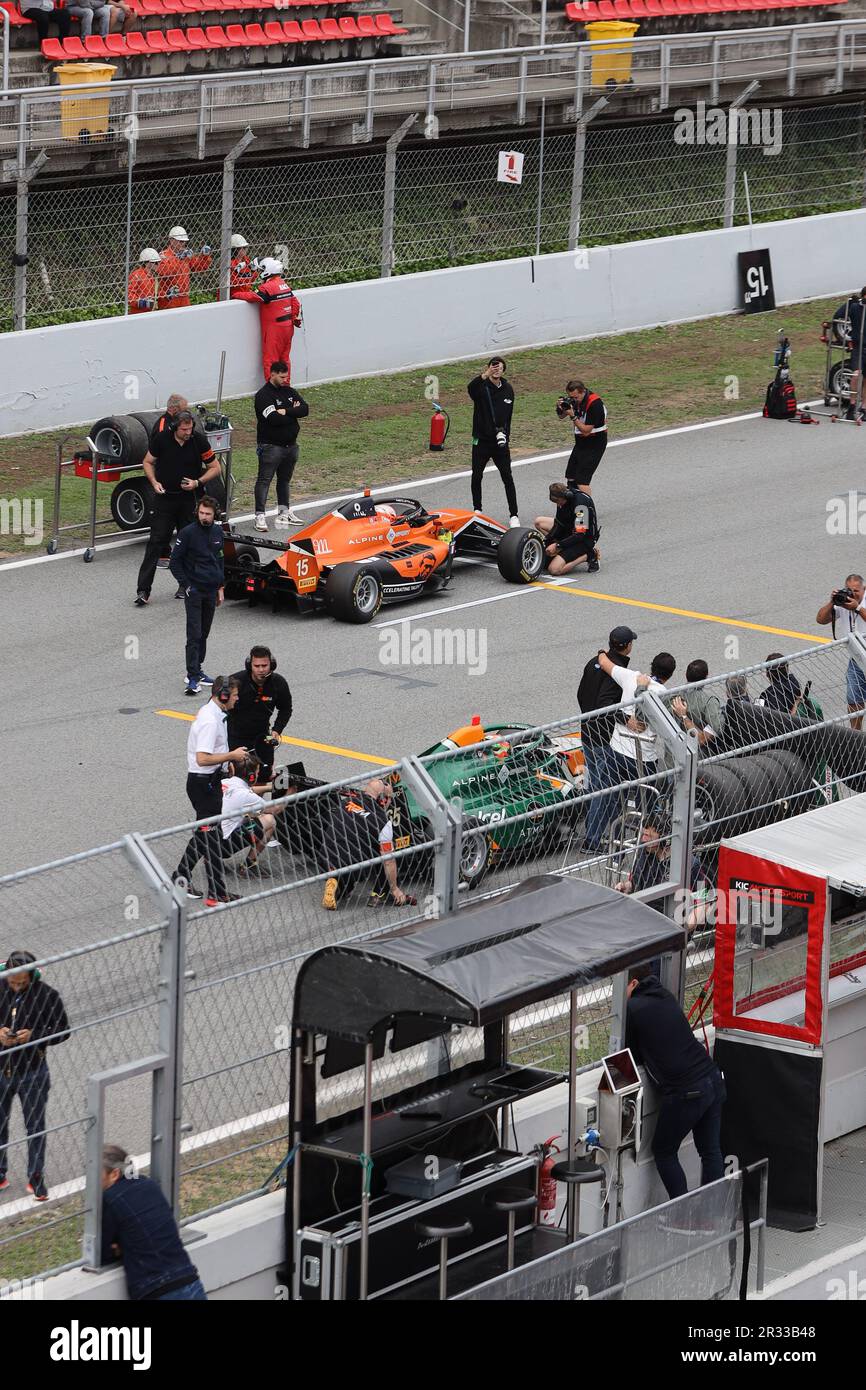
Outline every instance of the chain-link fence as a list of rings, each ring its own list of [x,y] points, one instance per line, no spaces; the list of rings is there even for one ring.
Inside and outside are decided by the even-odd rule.
[[[0,1065],[0,1114],[13,1117],[8,1142],[0,1142],[0,1163],[10,1182],[0,1203],[0,1270],[13,1277],[78,1259],[85,1209],[85,1138],[96,1122],[88,1081],[109,1071],[104,1133],[145,1164],[153,1162],[155,1123],[163,1125],[159,1164],[185,1218],[263,1189],[285,1161],[293,994],[299,964],[315,949],[448,913],[542,873],[566,874],[637,895],[687,927],[684,1002],[694,1015],[712,970],[718,853],[722,840],[866,790],[866,736],[859,711],[866,688],[866,647],[855,637],[541,728],[470,726],[431,753],[344,783],[321,784],[290,763],[276,782],[280,798],[240,819],[180,826],[0,879],[0,903],[16,937],[5,948],[32,951],[43,973],[37,993],[56,989],[65,1013],[5,1047]],[[511,1020],[510,1054],[528,1063],[566,1068],[568,1012],[565,998],[520,1013]],[[622,1036],[621,998],[609,980],[577,992],[578,1063],[590,1067]],[[376,1065],[377,1096],[435,1075],[452,1062],[440,1040],[381,1058]],[[866,916],[861,909],[839,925],[831,944],[834,970],[866,950]],[[360,1094],[361,1075],[342,1071],[320,1087],[321,1118],[350,1109]],[[48,1206],[34,1210],[23,1188],[38,1175],[47,1184]],[[126,1077],[122,1068],[154,1057],[153,1075]],[[1,1027],[8,1027],[10,990],[0,981]],[[191,885],[190,898],[176,895],[174,878]],[[482,1046],[470,1032],[459,1040],[461,1049]]]
[[[860,207],[864,197],[866,103],[856,101],[811,108],[750,108],[739,114],[739,143],[729,143],[727,112],[700,116],[687,107],[665,119],[638,124],[592,123],[585,127],[551,128],[543,136],[505,129],[496,140],[430,141],[406,138],[397,151],[394,197],[389,199],[385,150],[371,148],[320,158],[301,153],[262,163],[243,156],[235,166],[233,204],[223,229],[223,172],[219,167],[164,177],[134,165],[135,145],[118,139],[117,152],[123,160],[132,149],[133,170],[64,184],[40,170],[24,191],[0,185],[0,327],[33,326],[125,312],[127,279],[146,245],[163,251],[172,225],[185,225],[192,249],[214,248],[208,267],[191,275],[192,302],[212,301],[218,293],[223,232],[241,230],[256,256],[279,255],[297,286],[323,285],[388,273],[406,273],[492,259],[532,255],[600,244],[704,230],[753,218],[765,220]],[[505,148],[523,156],[521,183],[498,181],[499,154]],[[26,266],[13,267],[16,249],[30,257]],[[139,112],[135,129],[140,133],[152,116]],[[16,233],[16,202],[24,216]]]

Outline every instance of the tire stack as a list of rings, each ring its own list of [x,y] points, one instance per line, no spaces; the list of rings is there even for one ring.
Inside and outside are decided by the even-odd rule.
[[[150,506],[151,489],[145,477],[131,471],[140,468],[147,451],[151,432],[164,412],[157,410],[101,418],[94,423],[89,434],[99,456],[104,462],[124,470],[124,475],[114,488],[111,498],[112,515],[120,530],[136,529],[146,523],[146,516]],[[207,485],[210,493],[223,509],[225,505],[225,488],[221,479],[215,479]],[[200,426],[197,422],[195,431],[200,432]]]

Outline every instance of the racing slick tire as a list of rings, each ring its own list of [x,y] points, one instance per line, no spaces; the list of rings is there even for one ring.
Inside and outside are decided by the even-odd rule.
[[[236,545],[235,550],[234,562],[241,570],[251,568],[258,563],[258,551],[251,545]],[[238,599],[248,596],[244,581],[233,577],[226,580],[224,592],[226,599]]]
[[[141,475],[122,479],[113,489],[110,500],[111,514],[118,527],[123,531],[139,529],[147,525],[147,516],[151,501],[151,488],[146,478]]]
[[[144,423],[131,414],[109,417],[103,417],[95,422],[89,433],[98,454],[104,459],[124,467],[140,466],[148,449],[149,433]]]
[[[545,558],[544,539],[540,532],[532,528],[516,528],[506,532],[502,537],[496,551],[498,568],[503,578],[512,583],[531,583],[540,578],[543,571]]]
[[[350,563],[342,563],[335,566],[327,578],[326,597],[331,615],[339,621],[358,624],[368,623],[375,617],[382,603],[382,586],[378,574],[371,568]]]
[[[476,887],[486,875],[489,865],[490,852],[488,835],[482,823],[473,817],[465,817],[463,821],[460,848],[459,878],[461,883],[470,890]]]

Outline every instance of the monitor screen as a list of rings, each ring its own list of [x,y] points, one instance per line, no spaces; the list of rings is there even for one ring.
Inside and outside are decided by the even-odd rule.
[[[637,1068],[630,1050],[626,1049],[603,1059],[603,1064],[610,1088],[614,1092],[622,1091],[641,1083]]]

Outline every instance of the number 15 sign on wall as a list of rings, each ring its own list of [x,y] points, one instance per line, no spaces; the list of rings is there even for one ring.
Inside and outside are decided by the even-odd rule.
[[[741,304],[745,313],[756,313],[769,311],[776,308],[772,277],[769,248],[738,253],[738,266]]]
[[[498,171],[497,180],[504,183],[517,184],[522,184],[524,157],[523,152],[507,151],[499,151],[498,160]]]

